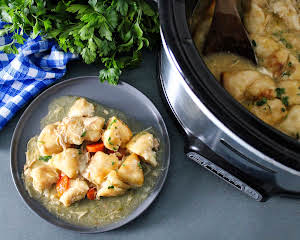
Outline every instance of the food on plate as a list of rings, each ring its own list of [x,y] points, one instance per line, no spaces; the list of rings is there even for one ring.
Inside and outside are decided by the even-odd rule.
[[[293,0],[250,0],[242,2],[249,4],[244,4],[241,10],[243,21],[247,30],[254,49],[258,58],[258,66],[254,66],[251,62],[241,57],[228,53],[219,53],[204,57],[208,67],[229,93],[252,113],[265,122],[290,136],[299,139],[300,134],[300,130],[297,126],[300,118],[300,112],[298,109],[300,102],[300,6],[298,2]],[[213,1],[201,1],[198,11],[191,20],[191,28],[194,40],[199,50],[202,50],[203,44],[211,23],[214,9]]]
[[[51,123],[45,123],[39,135],[29,140],[26,156],[26,163],[24,167],[24,180],[28,192],[42,201],[46,207],[65,219],[69,221],[76,221],[86,225],[97,225],[102,223],[96,222],[104,219],[104,213],[94,213],[92,209],[96,208],[105,208],[106,218],[105,223],[121,218],[120,214],[116,214],[120,209],[120,205],[124,208],[134,209],[129,203],[136,198],[134,207],[147,196],[157,176],[155,169],[158,164],[157,153],[159,146],[159,142],[152,133],[146,130],[132,133],[131,129],[127,124],[125,120],[120,118],[118,113],[111,110],[103,109],[98,105],[83,98],[64,97],[59,106],[48,114],[46,119],[57,120]],[[87,212],[82,216],[77,216],[80,211]],[[106,207],[111,200],[111,207]],[[63,104],[69,103],[68,108]],[[140,188],[141,193],[137,194]],[[110,116],[106,117],[107,112]],[[62,114],[58,114],[61,110]]]

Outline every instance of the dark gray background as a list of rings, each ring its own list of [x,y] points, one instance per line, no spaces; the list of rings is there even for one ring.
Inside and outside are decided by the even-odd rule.
[[[183,136],[174,124],[160,98],[156,76],[156,57],[154,53],[146,52],[141,66],[137,69],[126,71],[122,76],[122,80],[132,85],[149,97],[161,113],[166,123],[169,133],[171,145],[171,163],[167,179],[161,193],[148,210],[134,221],[117,230],[105,233],[89,235],[72,232],[53,226],[41,219],[27,208],[17,192],[11,177],[9,164],[10,158],[9,154],[10,142],[14,129],[20,116],[21,112],[0,132],[0,180],[1,184],[0,199],[0,239],[19,240],[37,239],[41,240],[60,239],[66,240],[89,239],[115,239],[119,240],[126,239],[136,240],[159,239],[198,239],[255,240],[253,239],[291,240],[300,238],[300,201],[276,198],[272,199],[265,203],[258,203],[237,191],[193,162],[186,159],[183,152]],[[68,73],[65,78],[88,75],[98,75],[98,68],[94,65],[85,65],[80,62],[74,62],[69,65]]]

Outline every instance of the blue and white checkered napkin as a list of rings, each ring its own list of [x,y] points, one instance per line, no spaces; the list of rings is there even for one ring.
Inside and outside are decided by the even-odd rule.
[[[35,39],[31,39],[25,36],[26,42],[22,45],[17,45],[19,53],[17,55],[0,52],[0,131],[8,121],[28,102],[41,91],[62,77],[66,71],[66,65],[70,60],[78,58],[77,55],[70,53],[66,53],[59,49],[59,48],[55,41],[49,40],[42,40],[40,36]],[[10,34],[0,38],[0,47],[11,42],[11,34]],[[0,29],[5,24],[0,22]]]

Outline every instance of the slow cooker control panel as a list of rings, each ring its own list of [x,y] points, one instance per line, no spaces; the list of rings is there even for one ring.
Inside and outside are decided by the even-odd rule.
[[[244,182],[239,179],[228,172],[199,154],[195,152],[188,152],[187,155],[188,158],[194,161],[200,165],[228,183],[240,191],[246,194],[257,201],[261,201],[263,198],[261,194],[251,187]]]

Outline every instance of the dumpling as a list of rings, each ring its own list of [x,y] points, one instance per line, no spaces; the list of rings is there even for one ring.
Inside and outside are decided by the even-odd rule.
[[[290,109],[288,114],[286,118],[283,122],[280,123],[279,128],[282,131],[289,135],[297,138],[298,137],[299,139],[300,133],[300,105],[295,105]]]
[[[274,100],[267,100],[267,101],[264,105],[260,106],[258,106],[255,104],[251,106],[250,106],[249,110],[258,117],[265,122],[271,125],[275,125],[281,121],[285,118],[287,114],[287,110],[285,106],[283,104],[281,100],[277,99],[272,99]]]
[[[137,155],[133,153],[134,154],[130,154],[125,160],[121,166],[118,171],[118,175],[123,181],[127,183],[131,186],[136,187],[140,187],[143,185],[144,181],[144,176],[142,167],[139,159]]]
[[[92,141],[94,142],[98,141],[101,137],[102,133],[102,129],[104,125],[105,121],[105,119],[101,117],[96,116],[94,117],[68,117],[64,118],[60,125],[58,127],[58,131],[62,138],[65,143],[78,145],[82,144],[84,140]]]
[[[76,100],[70,109],[68,115],[70,117],[89,117],[94,116],[95,109],[93,104],[88,102],[87,100],[83,98],[78,98],[80,99]]]
[[[115,154],[106,154],[100,151],[99,151],[95,153],[95,154],[91,159],[87,167],[83,173],[83,177],[84,177],[91,182],[98,186],[100,186],[106,176],[111,170],[115,170],[118,169],[119,165],[119,160],[116,156]]]
[[[61,135],[64,142],[70,144],[80,145],[84,141],[83,136],[85,135],[85,131],[84,127],[83,118],[81,117],[65,117],[62,122],[59,124],[57,129],[59,134]]]
[[[84,140],[93,141],[91,142],[96,142],[100,140],[102,133],[102,129],[104,125],[105,121],[105,119],[101,117],[95,116],[96,117],[91,117],[83,118],[83,122],[86,133],[84,135]]]
[[[300,104],[300,88],[299,90],[300,85],[300,81],[292,80],[282,80],[284,81],[280,81],[278,85],[278,88],[282,89],[283,92],[282,96],[288,96],[288,100],[289,106],[295,105],[296,104]]]
[[[136,154],[142,157],[143,160],[148,163],[155,167],[156,166],[157,166],[156,156],[156,152],[152,150],[155,148],[155,141],[153,135],[147,132],[141,132],[133,137],[127,145],[127,149],[131,152]]]
[[[51,165],[55,168],[58,169],[68,176],[70,178],[75,178],[77,175],[79,171],[79,150],[74,148],[69,148],[64,151],[58,154],[53,155],[52,159],[50,161]]]
[[[266,27],[269,21],[270,17],[267,13],[265,13],[259,4],[255,3],[256,2],[252,0],[251,3],[250,10],[245,14],[244,19],[248,32],[252,33],[256,32],[257,33],[263,33],[266,31]]]
[[[71,204],[84,198],[86,194],[89,189],[88,185],[85,181],[80,179],[75,179],[77,180],[70,179],[69,187],[62,195],[59,200],[61,202],[67,207],[71,205]]]
[[[56,183],[59,178],[59,176],[55,169],[48,165],[44,164],[31,169],[30,175],[33,181],[33,188],[39,192],[45,191],[43,190],[48,189],[55,183]]]
[[[124,183],[119,177],[116,171],[114,170],[107,175],[106,179],[101,186],[97,193],[97,197],[110,197],[122,195],[130,188],[130,186]]]
[[[127,146],[126,145],[126,143],[131,139],[132,135],[132,133],[128,126],[123,122],[115,117],[111,117],[108,122],[107,124],[107,128],[104,132],[102,138],[102,140],[106,148],[111,150],[116,151],[121,147]]]
[[[50,155],[61,152],[63,149],[62,145],[61,147],[59,136],[57,134],[57,123],[55,124],[51,124],[44,127],[39,136],[38,139],[37,145],[39,150],[42,155]]]
[[[275,91],[275,84],[273,80],[268,76],[256,71],[250,70],[243,71],[224,72],[222,75],[222,82],[225,89],[237,100],[241,102],[246,99],[253,99],[263,97],[271,98],[275,96],[274,89]]]

